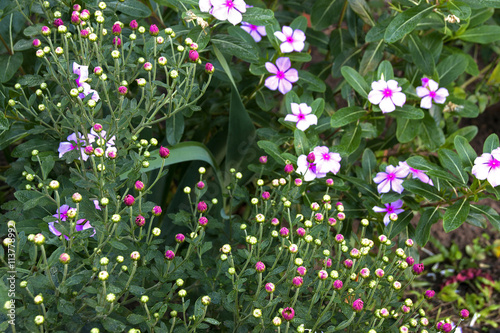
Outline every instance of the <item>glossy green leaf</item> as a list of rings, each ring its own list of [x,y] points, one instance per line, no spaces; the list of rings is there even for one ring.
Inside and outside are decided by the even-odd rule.
[[[413,218],[413,216],[414,216],[412,211],[406,211],[402,213],[398,216],[398,220],[394,222],[389,222],[394,224],[390,233],[389,238],[391,239],[395,237],[400,233],[406,228]],[[389,226],[386,226],[387,234],[389,229],[391,229],[391,225],[387,225]]]
[[[473,212],[481,214],[485,216],[490,222],[494,227],[495,229],[500,231],[500,216],[492,207],[483,205],[476,205],[474,204],[470,206],[471,212]]]
[[[382,75],[384,76],[384,80],[394,79],[394,76],[392,64],[389,61],[385,60],[381,62],[378,68],[376,80],[377,80],[381,79]]]
[[[370,88],[368,84],[360,74],[354,69],[348,66],[345,66],[341,68],[341,73],[344,78],[355,91],[359,93],[362,97],[367,98],[370,90]]]
[[[4,83],[10,80],[18,70],[21,65],[22,65],[23,61],[23,53],[17,53],[11,56],[9,55],[0,55],[0,83]]]
[[[418,68],[425,74],[431,77],[434,73],[435,68],[434,59],[431,52],[423,45],[419,37],[413,33],[408,36],[408,42],[409,48],[413,61]]]
[[[423,197],[431,202],[440,201],[446,201],[437,191],[434,186],[424,183],[417,179],[408,179],[403,182],[403,188],[408,191],[415,194]]]
[[[371,10],[365,0],[348,0],[350,6],[353,11],[367,24],[375,27],[375,23],[371,15]]]
[[[426,2],[422,2],[420,5],[409,9],[401,13],[397,14],[388,26],[384,36],[385,40],[390,43],[393,43],[401,39],[406,35],[412,32],[420,21],[427,16],[434,10],[434,6],[429,6]]]
[[[224,70],[224,71],[230,80],[234,88],[235,87],[236,89],[236,84],[235,82],[229,66],[226,60],[222,54],[219,50],[215,45],[212,45],[212,47],[213,51],[216,56],[217,59],[221,65]]]
[[[421,121],[419,120],[401,118],[397,118],[397,126],[396,137],[400,143],[406,143],[412,141],[418,134],[420,129]]]
[[[500,8],[500,0],[460,0],[470,5],[473,8],[483,8],[487,7]]]
[[[107,9],[112,9],[116,8],[116,10],[122,13],[135,18],[143,18],[151,16],[151,10],[144,4],[137,0],[128,0],[123,2],[121,1],[112,1],[107,3]]]
[[[453,146],[454,145],[454,141],[456,136],[461,136],[468,140],[468,141],[472,141],[477,134],[478,133],[478,129],[476,126],[472,125],[471,126],[467,126],[459,129],[450,135],[449,136],[446,140],[444,146],[443,144],[443,148],[449,148]]]
[[[104,319],[102,319],[102,324],[105,329],[110,332],[114,332],[118,333],[123,332],[125,331],[126,325],[120,321],[110,317],[108,316]]]
[[[181,139],[184,132],[185,123],[184,121],[184,117],[182,113],[176,113],[171,117],[166,119],[166,134],[167,140],[170,145],[174,145],[180,142]]]
[[[418,245],[422,247],[426,245],[430,237],[431,226],[439,221],[440,217],[439,207],[429,207],[424,210],[420,218],[415,231],[415,240]]]
[[[466,184],[468,180],[468,175],[464,170],[460,159],[457,153],[451,150],[447,149],[440,149],[438,152],[438,156],[441,163],[444,168],[449,171],[456,176],[461,183]]]
[[[0,112],[0,131],[4,131],[9,129],[10,125],[9,121],[8,120],[3,112]]]
[[[361,142],[361,137],[362,127],[357,125],[352,125],[352,127],[348,130],[346,132],[342,137],[338,148],[342,155],[349,155],[353,153],[359,146]]]
[[[257,7],[253,6],[255,7],[247,8],[247,9],[245,13],[243,15],[243,21],[259,26],[265,26],[273,22],[274,20],[274,13],[273,11],[269,9],[265,9]]]
[[[440,169],[440,167],[430,162],[423,157],[421,156],[411,156],[405,161],[407,162],[409,166],[416,169],[426,171],[432,170],[436,170]]]
[[[374,42],[376,42],[384,38],[384,35],[387,28],[391,20],[391,18],[390,17],[383,20],[379,20],[367,33],[365,37],[365,42],[369,43]]]
[[[469,27],[472,28],[480,25],[487,21],[493,14],[495,10],[490,7],[486,7],[488,8],[484,8],[473,10],[472,11],[471,17],[469,19]]]
[[[322,114],[324,110],[325,106],[325,102],[323,98],[316,98],[310,106],[312,110],[312,114],[316,115],[319,119]]]
[[[456,229],[462,225],[466,220],[470,210],[470,204],[465,197],[447,208],[443,218],[443,227],[445,232],[449,232]]]
[[[20,84],[23,86],[32,87],[38,86],[42,83],[44,82],[44,78],[42,76],[38,75],[34,75],[26,74],[21,77],[18,82]]]
[[[315,0],[311,12],[311,20],[312,28],[319,31],[324,29],[337,22],[336,22],[340,16],[340,14],[344,5],[345,0]]]
[[[386,115],[393,117],[407,119],[423,119],[424,117],[424,112],[420,109],[408,104],[406,104],[402,107],[397,107],[395,111],[389,113]]]
[[[494,25],[484,25],[478,27],[466,30],[463,34],[459,35],[458,38],[464,41],[469,42],[481,44],[486,44],[494,42],[500,40],[500,26]]]
[[[483,145],[483,153],[491,153],[491,151],[499,147],[500,146],[499,139],[498,135],[494,133],[490,135],[489,135],[485,141]]]
[[[451,13],[456,16],[461,20],[468,20],[471,14],[471,9],[469,5],[461,1],[449,1],[451,2],[447,2],[447,6]]]
[[[367,111],[361,107],[357,106],[353,106],[351,107],[346,107],[339,110],[335,112],[331,118],[331,127],[336,128],[341,127],[356,121],[367,114]]]
[[[296,155],[298,156],[303,154],[306,155],[310,152],[310,145],[308,140],[304,132],[298,129],[294,129],[294,144]]]
[[[474,165],[474,161],[477,156],[476,152],[474,150],[467,139],[462,136],[456,135],[454,141],[455,148],[464,166],[471,167]]]
[[[279,146],[275,143],[271,141],[261,140],[262,141],[258,141],[257,145],[263,150],[270,156],[277,161],[285,162],[285,159],[281,157],[281,152]]]
[[[14,44],[13,48],[15,52],[28,50],[32,48],[33,48],[32,42],[31,40],[21,39]]]
[[[377,68],[379,63],[383,59],[384,48],[385,44],[383,40],[381,40],[377,43],[372,43],[369,45],[364,53],[360,64],[361,74],[363,76],[370,72],[373,72]]]
[[[227,35],[218,34],[211,38],[212,45],[214,45],[222,52],[230,55],[235,56],[245,61],[252,62],[258,62],[258,51],[245,43],[245,41],[239,38]]]
[[[468,61],[464,55],[460,54],[452,54],[439,63],[436,68],[439,75],[439,82],[440,86],[446,86],[450,84],[460,76],[464,72],[467,67]]]
[[[375,155],[371,149],[368,148],[364,150],[362,157],[362,168],[370,183],[372,182],[372,178],[371,175],[376,172],[377,164],[376,160]]]
[[[308,90],[318,92],[323,92],[326,90],[326,86],[323,80],[319,79],[316,75],[313,74],[308,71],[298,70],[299,76],[299,84]]]
[[[434,150],[441,146],[445,142],[445,138],[442,129],[437,126],[434,119],[427,113],[426,113],[423,120],[422,125],[420,128],[420,132],[419,136],[423,142],[429,149]]]
[[[290,27],[295,30],[298,29],[305,32],[307,28],[308,24],[308,21],[306,17],[301,15],[297,17],[290,23]]]
[[[455,106],[449,110],[451,112],[459,116],[467,118],[476,118],[479,114],[479,110],[478,106],[474,103],[470,101],[457,98],[453,96],[448,98],[447,99],[447,103],[451,102],[456,105]]]

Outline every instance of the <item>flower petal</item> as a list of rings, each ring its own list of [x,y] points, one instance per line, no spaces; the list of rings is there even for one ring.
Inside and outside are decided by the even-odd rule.
[[[420,105],[420,107],[426,109],[430,109],[432,106],[432,98],[429,96],[425,96],[427,97],[422,98]]]
[[[257,32],[262,36],[267,36],[267,32],[266,31],[265,26],[257,26]]]
[[[216,18],[219,20],[227,20],[228,18],[228,8],[225,6],[223,5],[215,6],[215,3],[214,5],[215,7],[212,10],[211,14]]]
[[[391,184],[392,190],[400,194],[404,191],[404,189],[402,185],[403,181],[402,179],[395,179],[391,181]]]
[[[297,121],[296,125],[297,129],[302,130],[300,131],[305,131],[310,126],[308,122],[304,120],[301,120]]]
[[[380,108],[383,113],[386,113],[391,112],[395,110],[395,106],[390,97],[384,97],[381,101],[379,105]]]
[[[266,69],[271,73],[273,74],[277,74],[278,70],[278,69],[274,64],[270,62],[266,62],[265,65]]]
[[[297,116],[293,114],[287,114],[285,118],[283,119],[286,121],[291,121],[297,123],[299,120],[298,116]]]
[[[293,83],[298,81],[299,77],[298,76],[298,72],[296,69],[292,68],[285,72],[285,79]]]
[[[227,20],[234,25],[239,24],[242,20],[242,16],[241,12],[234,8],[233,8],[229,10]]]
[[[377,186],[378,193],[386,193],[390,191],[391,187],[391,183],[387,179],[383,181]]]
[[[445,101],[447,96],[449,96],[449,93],[447,89],[445,88],[440,88],[440,89],[436,91],[436,96],[435,94],[434,101],[438,104],[443,104]]]
[[[291,62],[289,58],[287,57],[281,57],[276,60],[276,66],[279,70],[283,71],[287,71],[291,66]]]
[[[500,185],[500,167],[495,167],[497,168],[491,168],[487,178],[488,181],[492,187],[496,187],[496,186]]]
[[[293,33],[293,37],[294,41],[299,41],[303,42],[305,41],[306,37],[303,31],[299,29],[295,29]]]
[[[393,92],[398,92],[402,90],[402,88],[400,87],[398,87],[398,82],[396,80],[392,80],[392,79],[387,81],[387,87]]]
[[[260,42],[262,38],[260,34],[257,31],[253,30],[255,31],[251,31],[250,34],[254,40],[254,41],[258,43],[259,42]]]
[[[288,37],[293,36],[294,31],[293,30],[290,26],[283,26],[282,29],[283,34]]]
[[[394,94],[393,92],[391,99],[394,104],[400,107],[401,107],[405,104],[406,100],[406,97],[404,93],[400,92],[395,92]]]
[[[377,207],[379,206],[374,206],[373,208],[373,212],[374,211],[378,213],[383,213],[387,211],[387,208],[383,207],[385,208]]]
[[[383,172],[378,172],[374,178],[373,177],[374,182],[378,184],[387,179],[388,175],[387,173]]]
[[[429,93],[430,93],[428,89],[421,86],[420,86],[416,88],[416,92],[417,96],[421,98],[429,95]]]
[[[285,94],[291,90],[292,90],[292,83],[285,79],[281,79],[283,80],[279,80],[278,90],[283,94]]]
[[[382,91],[387,88],[387,82],[383,80],[378,80],[380,81],[376,81],[372,82],[371,86],[373,90],[378,90]]]
[[[381,101],[384,96],[382,92],[379,90],[373,90],[369,93],[368,98],[368,99],[372,104],[376,105],[380,104]]]
[[[308,106],[306,103],[302,103],[299,105],[300,111],[301,109],[302,114],[307,115],[311,113],[312,111],[312,107]]]
[[[285,35],[280,31],[276,31],[275,33],[274,31],[274,34],[280,41],[285,42],[287,39]]]
[[[280,49],[282,53],[292,53],[294,50],[293,44],[288,42],[284,42],[280,45]]]
[[[430,91],[434,91],[438,90],[439,86],[437,82],[431,79],[429,79],[428,82],[428,87]]]
[[[305,45],[303,41],[294,41],[292,45],[293,49],[297,52],[301,52],[304,48]]]
[[[265,81],[265,86],[271,90],[276,90],[278,87],[279,81],[280,81],[276,75],[268,77]]]

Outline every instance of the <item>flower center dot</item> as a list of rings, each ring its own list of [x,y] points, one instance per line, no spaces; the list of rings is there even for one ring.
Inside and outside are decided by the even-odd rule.
[[[435,98],[436,94],[436,92],[435,91],[431,91],[430,90],[429,95],[431,98]]]
[[[493,169],[499,168],[500,166],[500,161],[495,159],[495,158],[491,157],[493,158],[488,162],[488,166]]]
[[[288,36],[287,38],[287,42],[289,43],[293,43],[294,41],[293,37],[292,36]]]
[[[391,89],[387,88],[382,91],[382,92],[385,98],[386,97],[391,97],[393,92],[392,91]]]
[[[299,120],[304,120],[305,119],[305,115],[301,113],[297,116]]]
[[[227,0],[226,3],[226,7],[228,7],[230,9],[234,7],[233,1],[231,0]]]
[[[276,74],[276,75],[278,78],[279,79],[283,79],[285,77],[285,73],[282,71],[278,71]]]
[[[396,177],[397,176],[393,173],[389,173],[387,177],[387,179],[391,180],[391,181],[395,179]]]
[[[323,159],[324,160],[329,161],[330,159],[330,155],[329,153],[325,153],[322,155]]]

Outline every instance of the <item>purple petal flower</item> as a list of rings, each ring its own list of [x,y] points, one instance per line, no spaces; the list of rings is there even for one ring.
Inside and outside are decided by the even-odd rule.
[[[62,233],[56,229],[56,223],[63,222],[67,221],[68,217],[68,212],[70,208],[68,205],[63,205],[58,208],[57,213],[52,215],[59,220],[52,222],[48,223],[49,230],[55,235],[59,237]],[[80,231],[88,229],[93,228],[88,221],[84,219],[81,219],[76,222],[76,231]],[[69,241],[69,237],[66,235],[63,236]],[[91,237],[95,235],[96,232],[94,228],[94,231]]]
[[[398,82],[394,80],[390,80],[386,82],[383,78],[381,80],[372,82],[372,91],[368,94],[368,99],[371,103],[375,105],[379,105],[382,113],[386,113],[393,112],[396,106],[402,107],[406,101],[406,97],[404,93],[401,92],[402,88],[398,86]]]
[[[53,215],[56,218],[62,221],[66,221],[68,217],[67,213],[70,208],[68,205],[63,205],[58,208],[57,213]]]
[[[403,202],[402,200],[397,200],[396,202],[385,204],[385,208],[383,208],[376,206],[373,207],[373,210],[378,213],[387,213],[384,217],[383,221],[386,226],[389,224],[390,220],[390,215],[394,213],[399,214],[405,210],[401,209]]]
[[[341,159],[340,154],[331,152],[329,152],[329,148],[325,146],[317,146],[313,150],[315,157],[316,168],[319,173],[325,173],[331,172],[337,174],[340,168],[340,163]]]
[[[81,231],[86,230],[91,228],[93,229],[93,233],[89,236],[92,237],[96,234],[96,229],[91,226],[90,222],[84,219],[81,219],[77,221],[76,226],[76,231]]]
[[[71,134],[67,138],[68,142],[61,142],[58,149],[59,154],[59,158],[62,158],[63,155],[72,150],[77,149],[79,144],[82,146],[80,147],[81,153],[81,157],[85,162],[88,158],[88,154],[87,156],[84,152],[85,141],[83,136],[79,131],[78,134],[78,139],[76,133]],[[94,138],[89,135],[88,143],[91,144],[94,140],[92,139]]]
[[[392,190],[398,193],[402,193],[404,189],[402,186],[403,180],[409,173],[409,169],[404,167],[395,167],[391,165],[386,167],[386,172],[380,172],[375,176],[374,181],[375,183],[379,184],[377,188],[379,193],[386,193]]]
[[[500,185],[500,147],[495,149],[491,153],[484,153],[480,156],[475,159],[473,168],[472,169],[472,173],[477,179],[482,180],[487,179],[491,186],[494,187]]]
[[[298,80],[298,72],[295,68],[290,68],[291,64],[290,59],[286,57],[281,57],[276,60],[276,66],[270,62],[266,62],[265,66],[270,73],[275,75],[267,78],[265,82],[265,86],[271,90],[275,90],[278,89],[282,94],[286,94],[288,92],[292,89],[292,83],[297,82]]]
[[[78,75],[79,76],[78,79],[76,79],[77,86],[80,87],[84,81],[85,82],[88,78],[88,66],[86,66],[80,65],[75,62],[73,62],[73,73]]]
[[[227,20],[234,25],[239,24],[242,20],[242,13],[246,13],[246,5],[245,1],[241,0],[210,0],[213,7],[210,13],[219,20]]]
[[[311,125],[317,125],[317,116],[311,113],[313,108],[304,103],[299,104],[295,103],[291,103],[291,109],[293,114],[289,114],[285,117],[284,121],[291,121],[296,122],[297,129],[304,131]]]
[[[433,80],[425,78],[422,78],[422,82],[423,86],[416,87],[416,92],[418,96],[422,98],[420,105],[421,108],[430,109],[432,106],[432,100],[438,104],[442,104],[445,102],[446,98],[449,94],[448,90],[445,88],[439,88],[438,83]]]
[[[406,168],[408,169],[409,173],[411,173],[413,179],[417,178],[424,183],[426,183],[432,186],[433,186],[433,183],[429,176],[426,175],[426,171],[415,169],[409,166],[406,161],[402,161],[404,162],[399,162],[399,167]]]
[[[278,31],[274,33],[274,34],[279,40],[283,42],[280,46],[281,53],[290,53],[294,51],[299,52],[303,50],[304,46],[304,42],[306,38],[304,32],[298,29],[294,30],[288,26],[283,26],[282,31]]]
[[[316,165],[313,161],[312,163],[307,161],[307,156],[305,155],[301,155],[298,157],[297,164],[297,168],[296,172],[302,175],[303,176],[305,181],[311,181],[317,178],[316,167]]]
[[[266,36],[267,34],[266,33],[265,26],[258,26],[245,22],[241,22],[241,28],[251,35],[255,42],[260,42],[262,38],[262,36]]]

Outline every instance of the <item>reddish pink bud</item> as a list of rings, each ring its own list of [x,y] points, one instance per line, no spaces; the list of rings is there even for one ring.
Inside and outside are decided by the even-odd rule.
[[[41,41],[38,39],[34,39],[32,45],[37,48],[41,46]]]
[[[144,183],[143,182],[138,180],[139,181],[136,181],[135,185],[135,189],[139,191],[143,191],[145,187]]]
[[[361,299],[358,299],[354,301],[352,306],[354,311],[358,312],[362,311],[364,303],[363,302]]]
[[[323,265],[327,267],[328,268],[330,268],[332,266],[332,262],[331,258],[327,258],[326,260],[324,259],[323,261]]]
[[[82,8],[81,5],[77,4],[73,5],[73,10],[79,12],[81,9]]]
[[[451,324],[449,323],[445,323],[442,327],[443,332],[447,333],[451,332],[453,328]]]
[[[286,164],[284,168],[284,172],[288,174],[289,174],[293,173],[294,169],[293,165],[291,164]]]
[[[336,219],[331,217],[331,218],[328,219],[328,222],[330,226],[335,226],[337,222]]]
[[[82,29],[80,33],[83,38],[87,38],[89,35],[90,34],[88,30],[86,29]]]
[[[203,181],[199,181],[196,185],[199,190],[200,188],[200,190],[204,188],[205,187],[205,183]]]
[[[151,35],[156,36],[159,34],[159,30],[157,26],[154,23],[152,26],[151,24],[149,31]]]
[[[342,289],[343,285],[343,282],[340,280],[335,280],[333,283],[333,288],[337,290],[338,290]]]
[[[168,158],[170,154],[170,153],[169,149],[162,146],[161,146],[159,150],[159,155],[163,158]]]
[[[58,18],[54,20],[53,25],[53,26],[57,28],[58,27],[64,24],[63,20],[59,18]]]
[[[353,265],[353,261],[350,259],[346,259],[343,263],[346,268],[350,269]]]
[[[124,199],[124,204],[127,206],[131,206],[135,203],[135,199],[132,195],[128,194]]]
[[[279,225],[280,223],[280,222],[277,218],[273,218],[271,221],[271,224],[275,226]]]
[[[407,257],[406,260],[407,264],[411,266],[414,264],[414,257],[413,259],[410,255],[410,257]]]
[[[185,241],[185,237],[184,235],[179,233],[179,235],[178,233],[175,237],[176,242],[179,243],[183,243]]]
[[[305,275],[307,271],[306,267],[302,266],[300,266],[297,268],[297,272],[300,276],[304,276]]]
[[[79,12],[73,12],[73,14],[71,16],[71,22],[75,25],[79,24],[81,21],[80,17],[78,13]]]
[[[138,215],[135,220],[135,224],[139,227],[143,227],[144,226],[146,221],[144,217],[140,215]]]
[[[265,271],[265,267],[266,268],[264,263],[260,261],[258,263],[257,261],[255,268],[257,272],[261,273]]]
[[[91,146],[86,146],[84,150],[85,154],[90,155],[92,155],[94,151],[93,147]]]
[[[98,133],[102,131],[103,127],[100,123],[97,123],[93,125],[93,127],[94,131]]]
[[[291,321],[294,317],[294,315],[295,313],[293,308],[289,307],[288,307],[284,309],[283,308],[282,314],[283,318],[287,321]]]
[[[152,210],[152,214],[155,216],[160,216],[162,212],[162,210],[160,206],[154,206]]]
[[[208,221],[209,220],[205,217],[203,216],[201,217],[200,217],[198,221],[199,225],[203,227],[207,225]]]
[[[281,228],[279,232],[282,237],[288,237],[289,233],[289,231],[286,227],[282,227],[284,228]]]
[[[197,51],[195,50],[190,50],[189,53],[189,60],[192,62],[197,62],[199,59],[199,55]]]
[[[266,164],[268,160],[268,157],[264,155],[265,156],[260,156],[259,159],[259,163],[264,164]]]
[[[123,86],[119,86],[118,89],[118,93],[123,96],[127,94],[128,90],[127,87]]]
[[[262,193],[262,199],[265,200],[269,200],[270,196],[270,193],[266,191]]]
[[[417,264],[413,265],[413,270],[414,274],[418,275],[422,274],[422,273],[424,270],[424,266],[421,262],[420,264]]]
[[[132,20],[129,25],[129,26],[132,30],[136,30],[138,28],[138,24],[136,20]]]
[[[121,28],[120,24],[116,23],[112,26],[112,32],[114,35],[118,35],[122,32],[122,28]]]
[[[314,152],[312,152],[308,154],[307,157],[307,162],[312,163],[316,162],[315,161],[315,156]]]
[[[333,179],[326,179],[326,185],[330,187],[334,185],[334,183]]]
[[[171,250],[167,250],[165,253],[165,258],[170,261],[174,259],[175,257],[175,253]]]
[[[468,318],[470,314],[468,310],[466,309],[462,309],[460,312],[460,316],[462,319],[466,319]]]
[[[209,74],[213,74],[215,70],[214,66],[210,63],[206,63],[205,68],[205,72]]]
[[[119,48],[120,47],[122,46],[122,43],[120,38],[118,37],[114,37],[112,41],[112,44]]]
[[[298,287],[302,286],[303,282],[303,278],[301,276],[297,276],[292,279],[292,284],[297,287]]]
[[[424,296],[426,299],[430,299],[434,297],[435,295],[435,291],[433,290],[427,290],[424,295]]]
[[[208,207],[206,203],[204,201],[200,201],[197,206],[197,210],[199,213],[203,213],[207,211]]]
[[[304,237],[306,233],[306,230],[305,229],[300,227],[300,228],[297,229],[296,232],[299,237]]]

